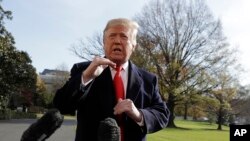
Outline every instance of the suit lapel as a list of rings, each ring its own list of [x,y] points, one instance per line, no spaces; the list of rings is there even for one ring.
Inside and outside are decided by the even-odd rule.
[[[127,89],[126,98],[128,98],[132,100],[134,102],[135,102],[139,93],[141,86],[142,81],[138,73],[138,70],[136,66],[134,66],[130,61],[129,63],[129,72]]]

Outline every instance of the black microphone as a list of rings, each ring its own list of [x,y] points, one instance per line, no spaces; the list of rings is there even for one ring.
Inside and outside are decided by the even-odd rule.
[[[21,138],[21,141],[44,141],[52,135],[55,131],[57,129],[61,126],[62,123],[64,118],[59,111],[60,110],[54,109],[50,109],[39,119],[34,123],[30,125],[28,129],[24,131],[24,132]]]
[[[120,139],[120,129],[117,124],[115,120],[116,119],[111,118],[107,118],[105,119],[101,121],[100,121],[98,129],[98,141],[119,141]]]

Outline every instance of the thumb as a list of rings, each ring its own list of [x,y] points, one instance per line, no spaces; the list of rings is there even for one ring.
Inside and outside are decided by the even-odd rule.
[[[120,98],[118,99],[118,103],[119,103],[124,100]]]

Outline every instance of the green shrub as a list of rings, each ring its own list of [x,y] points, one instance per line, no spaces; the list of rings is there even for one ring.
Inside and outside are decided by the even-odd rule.
[[[23,119],[24,118],[33,119],[37,118],[36,114],[34,113],[19,112],[13,112],[12,117],[12,119]]]
[[[5,109],[0,110],[0,120],[7,119],[11,119],[12,115],[12,111],[9,109],[5,108]]]
[[[37,115],[34,113],[19,112],[8,109],[4,109],[6,110],[0,110],[0,120],[3,120],[16,119],[30,118],[29,119],[37,118]]]

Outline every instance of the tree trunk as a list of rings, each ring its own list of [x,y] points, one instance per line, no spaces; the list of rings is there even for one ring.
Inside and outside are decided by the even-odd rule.
[[[187,101],[184,105],[184,120],[187,120],[188,109],[188,105]]]
[[[167,104],[168,108],[170,112],[169,123],[168,122],[168,127],[176,128],[176,126],[174,122],[175,117],[174,112],[175,103],[174,102],[174,98],[172,97],[175,97],[171,94],[169,94],[169,96]]]
[[[217,130],[222,130],[222,108],[220,108],[219,111],[218,118],[218,122],[217,120],[218,124],[217,122],[218,126]]]

